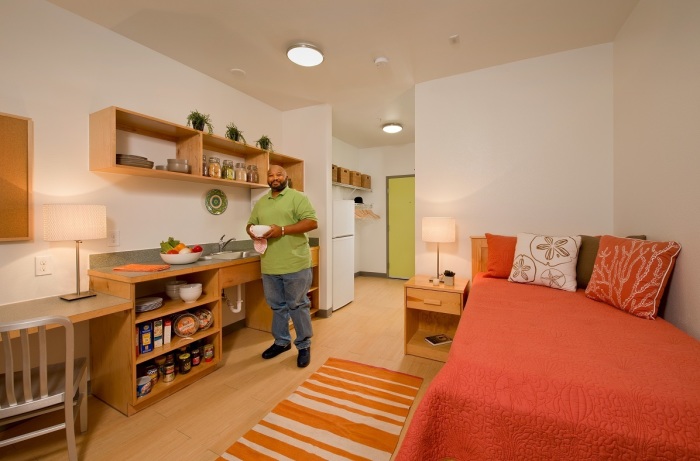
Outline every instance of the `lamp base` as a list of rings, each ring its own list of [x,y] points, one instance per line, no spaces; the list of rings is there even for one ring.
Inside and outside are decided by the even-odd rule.
[[[85,291],[87,292],[69,294],[61,296],[60,298],[67,301],[72,301],[85,298],[97,296],[95,295],[98,293],[90,291]]]

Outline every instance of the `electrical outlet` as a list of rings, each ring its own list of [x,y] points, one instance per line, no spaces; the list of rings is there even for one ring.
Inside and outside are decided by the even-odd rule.
[[[108,232],[108,245],[109,247],[113,247],[120,246],[120,234],[119,230],[113,230]]]
[[[35,259],[35,275],[40,276],[52,274],[52,270],[51,257],[49,256],[36,256]]]

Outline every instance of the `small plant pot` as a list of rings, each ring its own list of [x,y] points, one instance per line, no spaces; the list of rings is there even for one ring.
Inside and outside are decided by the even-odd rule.
[[[447,286],[454,286],[454,276],[444,276],[444,285]]]

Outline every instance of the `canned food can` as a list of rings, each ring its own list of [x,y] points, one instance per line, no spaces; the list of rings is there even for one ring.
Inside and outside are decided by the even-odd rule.
[[[196,347],[191,350],[190,355],[191,353],[191,362],[192,366],[197,366],[200,364],[201,360],[201,353],[200,348]]]
[[[146,366],[145,372],[146,370],[146,375],[150,377],[152,382],[152,387],[153,385],[154,387],[158,380],[158,369],[157,365],[153,364]]]
[[[137,379],[137,397],[141,397],[149,394],[153,386],[151,378],[148,376],[143,376]]]
[[[205,344],[203,348],[204,350],[204,358],[205,362],[209,362],[213,360],[214,356],[214,348],[213,344]]]
[[[167,383],[172,382],[175,378],[175,366],[174,362],[170,362],[165,364],[164,367],[163,382]]]
[[[164,368],[166,360],[165,356],[160,356],[156,358],[153,360],[158,368],[159,377],[160,375],[161,379],[164,374]]]
[[[184,353],[179,355],[179,370],[181,374],[185,374],[189,372],[191,369],[192,364],[191,361],[191,355],[188,353]]]

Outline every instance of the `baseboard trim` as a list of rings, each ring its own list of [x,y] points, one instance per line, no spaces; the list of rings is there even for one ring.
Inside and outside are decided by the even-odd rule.
[[[223,327],[222,330],[222,335],[225,336],[234,332],[235,331],[242,329],[246,327],[245,320],[246,319],[242,319],[242,320],[237,321]]]
[[[355,273],[355,277],[362,276],[369,277],[388,278],[388,275],[385,273],[369,272],[361,271],[360,271]]]

